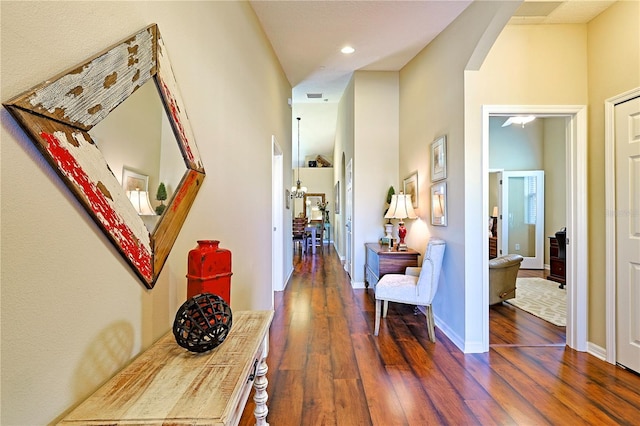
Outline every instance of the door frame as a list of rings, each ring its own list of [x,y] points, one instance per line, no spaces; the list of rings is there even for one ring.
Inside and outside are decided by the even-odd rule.
[[[588,248],[587,215],[587,177],[587,109],[585,105],[482,105],[482,171],[483,193],[482,212],[489,212],[488,194],[489,120],[490,115],[512,114],[565,117],[569,118],[567,129],[566,142],[567,222],[567,230],[568,234],[566,278],[567,282],[567,315],[566,344],[575,350],[587,351],[587,293],[588,287],[587,260]],[[488,243],[482,261],[483,268],[482,283],[484,297],[475,303],[482,303],[483,340],[482,345],[485,352],[489,350],[489,314],[488,299],[489,286],[488,281]],[[483,233],[484,241],[489,242],[489,228],[484,226]]]
[[[271,255],[272,259],[272,309],[274,306],[274,292],[284,290],[284,228],[284,197],[283,152],[278,143],[275,136],[272,134],[272,245]]]
[[[610,363],[615,364],[616,360],[616,283],[616,215],[610,213],[616,211],[615,198],[616,181],[615,176],[615,106],[640,96],[640,87],[639,87],[605,100],[605,209],[606,213],[605,218],[605,250],[606,254],[605,267],[605,306],[606,312],[605,317],[606,337],[605,360]]]
[[[350,275],[350,280],[353,285],[353,159],[351,158],[348,162],[346,167],[345,196],[345,257],[344,269]]]

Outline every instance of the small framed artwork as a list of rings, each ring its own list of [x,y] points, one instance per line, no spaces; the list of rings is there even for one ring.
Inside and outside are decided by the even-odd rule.
[[[403,192],[406,194],[411,196],[412,205],[414,209],[417,209],[419,204],[418,195],[418,174],[419,173],[415,172],[403,181]]]
[[[340,214],[340,181],[337,181],[335,185],[334,193],[335,197],[335,202],[334,206],[335,214]]]
[[[434,182],[445,179],[447,176],[447,163],[446,137],[444,135],[437,138],[431,145],[431,180]]]
[[[149,176],[137,173],[123,166],[122,185],[125,191],[133,191],[138,190],[148,192],[148,184]]]
[[[287,210],[291,208],[290,207],[291,194],[289,189],[285,189],[285,206]]]
[[[446,189],[446,182],[442,182],[431,185],[431,224],[437,226],[447,226],[447,212]]]

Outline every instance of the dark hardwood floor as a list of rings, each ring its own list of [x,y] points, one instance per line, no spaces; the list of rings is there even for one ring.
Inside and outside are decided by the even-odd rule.
[[[436,327],[436,343],[429,342],[424,315],[414,315],[412,306],[390,303],[388,318],[382,321],[379,337],[373,336],[374,304],[373,290],[353,290],[334,250],[325,249],[324,253],[294,258],[294,273],[285,291],[276,294],[275,317],[270,331],[268,420],[271,426],[306,425],[463,425],[516,424],[520,425],[637,424],[640,418],[640,377],[587,354],[574,351],[564,346],[564,330],[508,305],[490,309],[490,352],[482,354],[464,354]],[[254,405],[251,398],[243,413],[241,425],[254,425]]]
[[[490,333],[489,338],[491,347],[498,346],[565,346],[566,340],[566,327],[560,327],[540,319],[507,303],[492,305],[489,310],[489,324]],[[547,272],[539,270],[520,270],[517,277],[531,277],[546,278]]]

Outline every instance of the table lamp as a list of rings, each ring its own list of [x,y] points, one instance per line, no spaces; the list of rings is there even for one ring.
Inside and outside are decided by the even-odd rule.
[[[392,195],[390,206],[385,217],[388,219],[399,219],[400,221],[398,225],[398,234],[399,238],[398,251],[406,251],[407,247],[404,241],[407,231],[404,225],[404,219],[406,218],[415,219],[417,216],[412,206],[411,196],[400,192],[401,193]]]

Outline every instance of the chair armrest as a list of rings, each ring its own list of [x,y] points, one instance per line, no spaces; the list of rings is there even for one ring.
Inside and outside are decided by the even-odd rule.
[[[517,265],[519,266],[523,260],[523,258],[521,255],[513,254],[508,255],[496,258],[490,260],[488,265],[490,269],[494,269],[509,268]]]
[[[420,274],[422,267],[407,267],[405,271],[405,275],[409,275],[418,277]]]

